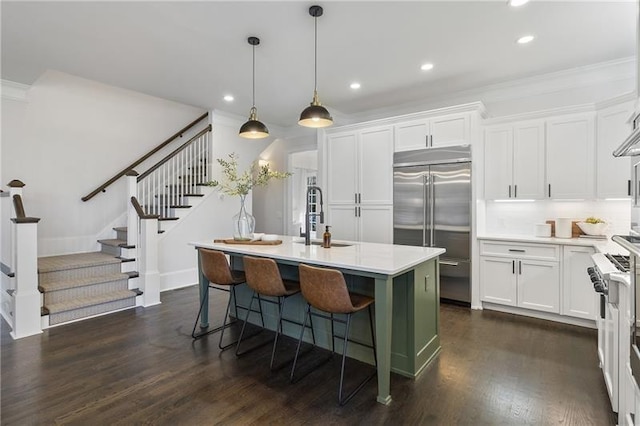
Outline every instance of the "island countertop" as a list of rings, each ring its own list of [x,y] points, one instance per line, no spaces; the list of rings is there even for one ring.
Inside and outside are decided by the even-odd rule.
[[[299,262],[308,262],[317,265],[363,271],[391,276],[397,275],[415,266],[445,253],[445,249],[439,248],[422,247],[347,241],[335,241],[336,244],[345,244],[349,246],[336,246],[326,249],[318,245],[304,246],[304,240],[297,237],[281,236],[282,244],[276,245],[257,245],[216,243],[212,240],[192,242],[189,244],[197,247],[210,248],[232,253],[268,257],[275,259]]]

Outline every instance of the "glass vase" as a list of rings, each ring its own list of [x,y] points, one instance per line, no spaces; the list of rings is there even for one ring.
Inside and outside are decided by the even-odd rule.
[[[233,236],[234,240],[251,240],[255,229],[255,218],[251,214],[246,211],[245,204],[246,195],[240,195],[241,206],[240,210],[237,214],[233,216],[232,220],[233,226]]]

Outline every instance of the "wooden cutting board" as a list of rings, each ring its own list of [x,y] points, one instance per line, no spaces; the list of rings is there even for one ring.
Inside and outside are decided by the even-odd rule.
[[[213,243],[237,244],[242,245],[278,245],[282,244],[282,240],[265,241],[259,240],[254,241],[240,240],[236,240],[232,239],[215,239]]]
[[[578,226],[577,223],[581,221],[572,221],[572,238],[577,238],[584,233],[582,231]],[[555,237],[555,221],[553,220],[547,220],[546,223],[551,225],[551,237]]]

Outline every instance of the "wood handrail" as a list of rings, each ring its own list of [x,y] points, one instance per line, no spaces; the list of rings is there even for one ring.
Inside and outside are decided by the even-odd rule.
[[[213,129],[210,123],[208,126],[172,152],[166,156],[152,167],[137,177],[137,182],[139,182],[156,170],[163,164],[172,158],[179,152],[185,149],[189,144],[203,135]]]
[[[10,220],[16,223],[38,223],[41,218],[29,217],[26,216],[21,196],[18,193],[12,196],[14,207],[16,214],[16,218]]]
[[[161,216],[157,215],[151,214],[146,214],[142,208],[139,202],[135,196],[131,196],[131,202],[138,215],[140,219],[157,219]]]
[[[208,116],[208,112],[193,121],[156,147],[130,165],[108,180],[86,196],[82,197],[82,201],[88,201],[100,192],[104,192],[106,188],[123,176],[130,170],[137,166],[170,143],[185,132]]]

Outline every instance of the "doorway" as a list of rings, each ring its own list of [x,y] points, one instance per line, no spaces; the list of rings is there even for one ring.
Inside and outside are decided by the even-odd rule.
[[[305,217],[307,198],[307,187],[317,184],[318,170],[318,153],[316,149],[312,150],[290,153],[288,159],[288,171],[294,174],[287,180],[288,184],[288,216],[286,230],[287,235],[298,236],[305,231]],[[310,238],[316,238],[317,216],[312,216]],[[309,200],[311,212],[315,212],[318,207],[316,201],[316,194],[312,193]]]

